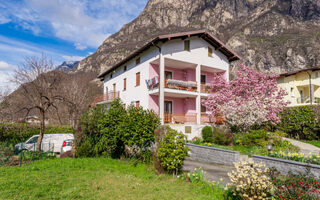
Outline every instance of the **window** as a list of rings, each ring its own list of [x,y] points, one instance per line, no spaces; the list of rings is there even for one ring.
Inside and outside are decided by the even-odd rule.
[[[201,75],[201,84],[205,84],[206,82],[206,75]]]
[[[294,91],[294,88],[292,87],[291,86],[290,92],[291,96],[294,96],[294,92],[293,94]]]
[[[208,56],[211,57],[212,57],[213,53],[213,51],[211,47],[208,47]]]
[[[184,50],[186,51],[190,51],[190,40],[185,40],[184,43]]]
[[[201,106],[201,113],[205,113],[206,111],[206,107],[202,105]]]
[[[140,58],[139,56],[136,60],[136,65],[140,64]]]
[[[111,78],[113,78],[113,74],[111,72],[110,77]]]
[[[124,71],[127,71],[127,66],[124,66]]]
[[[136,74],[136,86],[140,86],[140,72],[139,72],[137,73]]]
[[[38,138],[38,136],[36,136],[32,138],[26,143],[28,144],[32,144],[37,142]]]
[[[116,83],[114,83],[113,86],[113,92],[117,91],[116,90]]]
[[[126,88],[126,78],[122,79],[124,80],[124,82],[123,85],[124,83],[123,89],[125,92]]]
[[[315,78],[318,78],[319,76],[319,72],[315,72]]]
[[[135,107],[138,108],[140,107],[140,101],[136,101],[136,103]]]

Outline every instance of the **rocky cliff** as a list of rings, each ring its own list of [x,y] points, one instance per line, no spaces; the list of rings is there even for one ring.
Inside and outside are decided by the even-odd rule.
[[[297,70],[297,69],[320,66],[320,0],[150,0],[143,11],[136,19],[122,27],[120,31],[107,38],[94,54],[81,61],[77,68],[79,70],[102,72],[107,69],[125,57],[131,52],[140,47],[150,39],[160,34],[199,29],[206,29],[215,35],[230,47],[242,57],[242,62],[263,71],[280,72]]]

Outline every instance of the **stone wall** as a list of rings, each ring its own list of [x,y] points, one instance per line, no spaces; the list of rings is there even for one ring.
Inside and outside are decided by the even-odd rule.
[[[191,151],[188,158],[186,158],[193,161],[197,161],[201,162],[218,164],[234,166],[234,162],[239,162],[240,160],[240,153],[235,151],[228,150],[211,147],[197,145],[191,144],[187,144]]]
[[[272,167],[276,168],[279,172],[283,174],[287,174],[290,171],[294,173],[306,173],[307,169],[309,168],[311,173],[318,178],[320,178],[320,165],[316,165],[299,162],[270,157],[254,155],[252,158],[253,158],[254,162],[259,163],[264,163],[267,167],[271,168]]]

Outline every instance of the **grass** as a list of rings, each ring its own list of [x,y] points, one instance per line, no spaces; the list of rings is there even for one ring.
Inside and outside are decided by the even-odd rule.
[[[320,148],[320,140],[310,140],[312,141],[303,140],[302,142],[308,143],[313,145],[319,148]]]
[[[95,158],[73,159],[56,159],[37,161],[22,167],[14,167],[0,168],[0,199],[18,199],[22,200],[31,199],[129,199],[149,199],[222,199],[224,192],[222,188],[217,186],[213,187],[203,183],[193,184],[169,175],[155,175],[151,167],[143,164],[133,164],[129,161],[124,161],[102,158]]]

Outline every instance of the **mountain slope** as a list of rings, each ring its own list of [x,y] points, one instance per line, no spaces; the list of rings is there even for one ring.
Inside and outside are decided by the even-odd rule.
[[[121,60],[131,52],[140,47],[149,40],[157,35],[166,33],[179,32],[198,29],[206,29],[211,32],[230,47],[242,57],[242,62],[262,70],[276,72],[291,71],[303,68],[320,66],[320,0],[150,0],[141,14],[134,20],[128,24],[124,25],[120,31],[107,38],[95,53],[80,62],[77,68],[79,70],[102,72]]]

